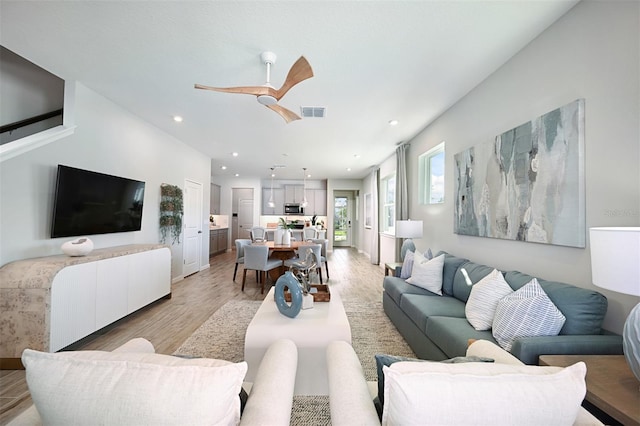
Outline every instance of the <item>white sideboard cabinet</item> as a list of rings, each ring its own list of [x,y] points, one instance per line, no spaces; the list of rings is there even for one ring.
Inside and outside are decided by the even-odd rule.
[[[0,296],[9,309],[1,311],[0,326],[0,355],[3,367],[11,363],[9,359],[18,359],[25,348],[54,352],[71,344],[159,299],[171,297],[171,253],[168,247],[163,245],[130,245],[97,250],[84,257],[53,256],[12,262],[0,268]]]

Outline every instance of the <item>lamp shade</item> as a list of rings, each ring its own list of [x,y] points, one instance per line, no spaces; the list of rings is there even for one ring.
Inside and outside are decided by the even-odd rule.
[[[423,221],[419,220],[415,221],[409,220],[400,220],[396,221],[395,232],[395,236],[398,238],[422,238],[423,234]]]
[[[625,294],[640,296],[640,227],[599,227],[590,229],[590,235],[592,278],[593,284],[599,287]]]

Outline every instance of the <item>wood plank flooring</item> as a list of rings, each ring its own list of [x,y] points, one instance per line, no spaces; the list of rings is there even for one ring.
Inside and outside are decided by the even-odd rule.
[[[135,337],[143,337],[152,342],[158,353],[171,354],[205,321],[217,310],[229,300],[263,300],[264,296],[255,280],[255,273],[247,274],[247,281],[244,292],[241,291],[242,267],[241,265],[234,283],[232,279],[235,262],[235,252],[229,252],[210,258],[210,269],[195,274],[177,283],[172,285],[172,298],[162,300],[127,317],[84,339],[72,347],[77,350],[111,350]],[[352,248],[335,248],[328,256],[331,291],[339,291],[343,300],[380,301],[382,296],[383,269],[377,265],[371,265],[369,259]],[[23,370],[0,370],[0,426],[5,424],[27,408],[31,403]]]

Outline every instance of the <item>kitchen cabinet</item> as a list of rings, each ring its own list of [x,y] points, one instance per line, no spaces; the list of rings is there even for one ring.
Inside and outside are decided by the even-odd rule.
[[[271,194],[271,188],[262,188],[262,215],[284,215],[285,190],[281,188],[274,188],[273,191],[274,207],[269,207],[268,204]]]
[[[315,189],[313,194],[314,204],[314,212],[311,213],[320,216],[327,216],[327,193],[326,189]],[[308,193],[308,198],[310,198]]]
[[[210,214],[218,215],[220,214],[221,186],[215,184],[211,184],[210,201]]]
[[[304,185],[285,185],[284,189],[285,193],[285,198],[284,203],[301,203],[303,199],[304,193]]]
[[[315,215],[320,216],[326,216],[327,212],[326,203],[326,189],[306,189],[306,195],[308,204],[304,211],[305,216],[311,216]]]
[[[224,253],[227,249],[228,233],[228,228],[223,228],[219,229],[210,229],[210,242],[209,255],[212,256],[220,253]]]

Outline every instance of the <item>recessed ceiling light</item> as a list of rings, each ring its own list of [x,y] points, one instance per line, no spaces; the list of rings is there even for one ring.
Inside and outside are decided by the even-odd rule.
[[[233,152],[232,155],[233,157],[237,157],[239,154],[237,152]]]
[[[175,122],[181,122],[183,121],[183,117],[176,115],[172,117]]]
[[[223,165],[224,166],[220,166],[220,169],[225,170],[227,169],[227,167]]]
[[[240,176],[239,173],[234,173],[236,174],[233,176],[238,177]]]
[[[346,171],[350,172],[351,170],[351,168],[347,168]]]
[[[398,120],[391,120],[387,123],[391,126],[395,126],[399,123]]]

